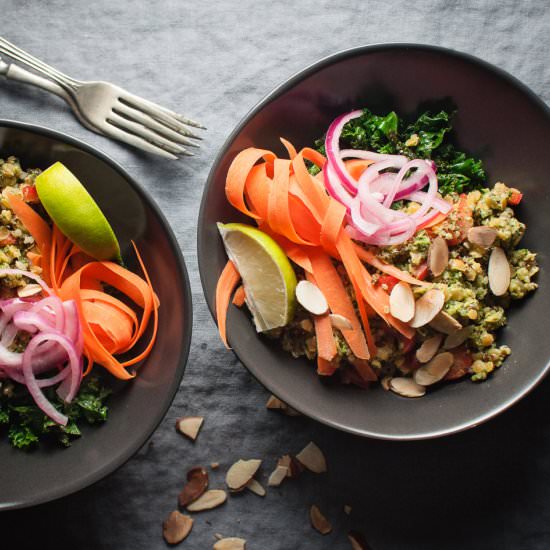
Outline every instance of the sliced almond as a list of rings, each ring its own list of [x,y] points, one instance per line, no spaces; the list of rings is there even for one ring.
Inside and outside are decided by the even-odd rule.
[[[330,321],[333,327],[339,330],[352,330],[353,326],[350,320],[343,316],[339,314],[329,314]]]
[[[246,550],[246,540],[241,538],[233,537],[228,538],[224,538],[217,541],[213,546],[213,550]]]
[[[371,548],[366,541],[365,537],[361,533],[354,531],[350,531],[348,534],[348,538],[351,544],[353,550],[371,550]]]
[[[304,471],[304,467],[294,456],[288,455],[283,455],[278,461],[277,465],[282,466],[288,469],[287,478],[297,478]]]
[[[485,226],[477,226],[469,229],[467,235],[468,241],[478,246],[485,248],[492,246],[497,236],[497,231],[493,228]]]
[[[19,287],[17,290],[18,297],[23,298],[34,296],[42,292],[42,286],[38,284],[28,284],[23,287]]]
[[[472,332],[472,326],[468,326],[463,328],[448,335],[447,336],[444,341],[443,348],[448,350],[453,349],[463,344],[470,336]]]
[[[193,416],[187,417],[182,417],[176,420],[176,430],[185,436],[193,441],[196,439],[203,423],[204,419],[203,417]]]
[[[416,383],[413,379],[409,378],[401,377],[393,378],[390,382],[390,388],[393,392],[398,394],[404,397],[415,398],[424,396],[426,391],[424,387]]]
[[[288,475],[289,469],[288,467],[284,466],[277,465],[274,471],[270,475],[268,479],[268,486],[276,487],[281,485],[281,484]]]
[[[428,386],[436,383],[443,379],[450,369],[454,361],[454,357],[452,353],[448,352],[444,352],[435,356],[430,362],[416,370],[414,374],[414,381],[421,386]]]
[[[272,394],[268,399],[267,403],[266,404],[266,408],[273,410],[277,410],[284,409],[287,407],[286,403],[285,403]]]
[[[416,301],[414,316],[410,322],[410,326],[414,328],[419,328],[429,323],[440,312],[444,305],[445,297],[443,291],[436,289],[430,289]]]
[[[350,515],[352,510],[352,507],[349,505],[344,505],[344,507],[343,508],[346,515]]]
[[[306,310],[315,315],[323,315],[327,313],[328,309],[328,303],[322,291],[315,285],[309,281],[303,280],[298,283],[295,291],[297,300]]]
[[[410,322],[415,313],[415,302],[413,293],[409,284],[405,282],[399,282],[392,289],[389,299],[390,312],[392,316],[404,322]]]
[[[505,253],[500,247],[494,247],[489,258],[488,269],[488,276],[490,289],[495,296],[502,296],[507,292],[510,284],[511,276],[511,271],[509,263]]]
[[[253,478],[261,464],[262,461],[258,459],[252,459],[250,460],[239,460],[231,466],[226,475],[226,482],[230,490],[237,491],[244,489],[247,483]]]
[[[291,459],[292,460],[290,455],[283,455],[283,456],[279,458],[277,462],[277,466],[281,466],[286,468],[290,468],[291,463]]]
[[[184,540],[189,534],[192,528],[194,519],[189,516],[183,514],[178,511],[173,511],[163,523],[163,534],[164,538],[168,544],[177,544]]]
[[[381,383],[382,388],[386,391],[389,391],[390,389],[390,385],[392,378],[393,377],[387,376],[386,376],[382,378],[380,383]]]
[[[324,535],[329,534],[332,530],[332,525],[321,512],[316,505],[312,505],[310,509],[310,518],[312,526],[319,532]]]
[[[416,353],[416,357],[418,361],[422,363],[426,363],[432,359],[438,350],[441,344],[443,338],[443,334],[436,334],[423,342],[421,346],[417,349]]]
[[[0,226],[0,241],[9,238],[11,235],[11,233],[9,229],[5,226]]]
[[[455,319],[450,315],[444,311],[441,311],[429,324],[433,329],[445,334],[451,334],[463,328],[461,323]]]
[[[428,251],[428,266],[432,274],[437,277],[443,273],[448,265],[449,255],[449,249],[446,240],[439,236],[437,236],[432,242]]]
[[[246,485],[246,488],[255,494],[259,496],[265,496],[266,492],[265,488],[255,479],[251,479]]]
[[[219,467],[219,462],[212,462],[210,465],[211,469],[214,470],[218,469]]]
[[[327,466],[325,456],[315,443],[311,442],[300,452],[296,456],[298,461],[309,470],[315,473],[322,473],[327,471]]]
[[[200,497],[196,500],[187,506],[187,510],[191,512],[197,512],[212,509],[217,507],[221,505],[226,501],[227,497],[227,493],[223,490],[216,489],[212,489],[207,491]]]
[[[191,503],[197,500],[206,490],[208,486],[209,479],[207,471],[201,467],[197,467],[188,471],[187,476],[187,482],[178,496],[178,502],[181,507],[186,507]]]
[[[266,408],[273,410],[279,410],[288,416],[300,416],[300,413],[273,395],[271,395],[268,400],[266,404]]]

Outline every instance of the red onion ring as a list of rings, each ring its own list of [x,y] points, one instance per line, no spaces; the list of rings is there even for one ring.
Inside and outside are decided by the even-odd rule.
[[[30,311],[39,313],[43,312],[47,314],[53,313],[55,322],[55,328],[60,332],[64,332],[65,316],[64,317],[63,302],[56,296],[49,296],[33,304]]]
[[[355,195],[357,188],[356,183],[347,172],[345,165],[340,157],[340,152],[339,141],[342,130],[346,123],[353,119],[360,117],[364,111],[357,110],[341,116],[335,119],[328,129],[325,141],[325,147],[328,163],[332,164],[337,175],[343,186],[350,194]]]
[[[62,425],[66,425],[68,418],[57,410],[46,398],[41,390],[40,383],[35,377],[32,365],[32,361],[33,355],[38,347],[43,342],[56,341],[65,351],[69,361],[69,366],[64,368],[69,370],[70,377],[64,380],[62,385],[65,389],[62,392],[62,398],[69,404],[76,394],[80,385],[82,374],[81,362],[77,354],[73,344],[66,336],[58,333],[50,332],[52,333],[40,333],[34,336],[29,343],[23,354],[22,370],[27,388],[38,406],[46,415],[56,422]],[[69,381],[67,390],[64,382]]]
[[[26,271],[11,269],[0,269],[0,275],[19,275],[30,278],[42,286],[46,297],[37,300],[27,301],[17,298],[0,301],[0,379],[8,378],[25,385],[39,408],[54,421],[62,425],[66,425],[68,418],[57,410],[53,404],[48,401],[41,389],[60,383],[56,391],[65,402],[71,403],[79,389],[82,377],[82,365],[83,335],[76,304],[73,300],[62,302],[38,276]],[[9,349],[20,330],[33,335],[23,353],[15,353]],[[51,370],[57,367],[59,371],[48,378],[36,378],[40,374]]]
[[[340,151],[340,136],[345,125],[350,121],[361,116],[364,111],[356,110],[336,118],[328,128],[325,143],[327,158],[323,171],[325,187],[329,195],[346,207],[348,224],[346,229],[351,236],[366,243],[381,246],[387,246],[404,242],[412,237],[419,226],[431,220],[441,212],[446,214],[452,206],[437,195],[438,186],[435,163],[430,160],[418,159],[410,160],[402,155],[391,155],[362,150],[344,149]],[[374,161],[363,172],[358,180],[350,175],[344,162],[347,157]],[[402,211],[391,209],[392,204],[399,200],[411,200],[419,203],[419,207],[414,213],[409,215]],[[428,184],[427,190],[420,191]]]
[[[361,210],[362,204],[359,198],[353,200],[351,211],[351,220],[354,226],[359,231],[365,236],[371,236],[381,229],[378,223],[369,222],[362,214]]]
[[[400,155],[384,154],[363,150],[348,149],[340,150],[340,158],[344,159],[351,158],[355,158],[365,160],[371,160],[377,162],[388,160],[398,163],[400,162],[403,163],[407,162],[407,157]]]
[[[353,197],[348,192],[342,185],[331,164],[327,162],[323,170],[324,182],[325,187],[330,196],[331,196],[347,208],[348,213],[351,213],[351,209]]]
[[[69,367],[65,367],[55,375],[49,378],[36,378],[36,382],[40,388],[49,387],[54,385],[65,380],[70,373]],[[8,373],[9,378],[21,384],[25,384],[25,379],[23,373],[18,369],[10,369]],[[35,376],[38,373],[34,372]]]

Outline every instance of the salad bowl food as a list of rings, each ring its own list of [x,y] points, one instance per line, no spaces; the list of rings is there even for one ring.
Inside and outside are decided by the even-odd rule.
[[[0,121],[2,201],[1,296],[2,337],[0,366],[0,431],[0,457],[3,467],[0,477],[0,509],[18,508],[49,501],[88,486],[121,466],[146,442],[167,412],[183,375],[191,338],[191,300],[185,264],[175,238],[159,208],[128,174],[104,154],[83,143],[52,130],[10,121]]]
[[[295,75],[256,106],[227,140],[212,170],[203,198],[198,237],[200,270],[207,301],[216,315],[220,332],[250,371],[272,392],[295,409],[330,425],[358,434],[390,439],[417,439],[435,437],[470,428],[508,408],[538,383],[547,371],[550,347],[545,346],[540,320],[544,318],[545,274],[543,263],[546,246],[541,238],[548,223],[539,211],[546,202],[544,144],[550,136],[548,108],[513,77],[473,57],[439,48],[397,44],[357,48],[331,56]],[[286,294],[276,316],[275,294]],[[317,360],[317,378],[307,357]],[[258,269],[261,254],[268,258]]]

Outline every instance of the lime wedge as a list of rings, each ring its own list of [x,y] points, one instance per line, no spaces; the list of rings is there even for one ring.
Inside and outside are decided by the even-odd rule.
[[[218,222],[218,228],[222,237],[228,257],[233,261],[242,278],[246,297],[246,302],[252,314],[257,331],[262,332],[287,325],[293,317],[295,306],[295,290],[297,282],[295,273],[289,260],[281,248],[270,236],[255,228],[244,224],[236,223],[222,224]]]
[[[109,223],[98,205],[73,173],[60,162],[57,162],[36,177],[36,188],[40,201],[48,214],[64,235],[88,255],[98,260],[113,260],[120,261],[120,249],[118,241]]]

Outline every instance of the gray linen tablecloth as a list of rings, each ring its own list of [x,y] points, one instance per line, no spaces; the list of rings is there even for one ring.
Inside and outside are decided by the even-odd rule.
[[[184,381],[166,418],[147,445],[121,469],[98,484],[72,496],[33,509],[4,514],[0,518],[0,548],[12,534],[17,548],[47,543],[57,548],[165,549],[161,533],[162,520],[173,510],[185,470],[196,464],[223,463],[212,484],[221,484],[226,466],[240,457],[265,458],[263,481],[280,453],[298,451],[312,439],[326,452],[329,473],[322,476],[305,475],[261,497],[250,494],[233,498],[220,509],[197,515],[192,533],[181,548],[211,549],[215,533],[246,538],[251,550],[351,548],[345,534],[350,528],[363,531],[374,549],[429,548],[445,549],[550,548],[550,431],[546,401],[550,394],[548,381],[513,409],[487,425],[463,434],[434,442],[394,443],[361,439],[329,429],[303,417],[288,418],[263,408],[268,394],[221,344],[201,292],[196,256],[196,228],[199,202],[213,157],[233,127],[259,99],[292,73],[334,51],[368,43],[398,41],[437,44],[473,53],[514,74],[548,102],[550,98],[550,14],[547,2],[431,0],[367,1],[215,1],[47,0],[1,0],[2,35],[76,78],[109,80],[203,122],[210,130],[197,157],[174,163],[161,162],[85,130],[61,101],[41,91],[10,82],[0,81],[0,116],[51,127],[77,137],[107,152],[151,192],[173,227],[184,254],[191,281],[194,306],[193,344]],[[174,419],[183,414],[203,415],[206,420],[199,438],[194,445],[174,433]],[[316,502],[335,525],[332,534],[323,537],[310,527],[307,510]],[[349,517],[341,510],[346,503],[354,509]]]

